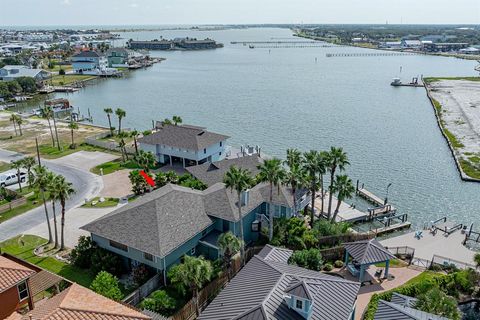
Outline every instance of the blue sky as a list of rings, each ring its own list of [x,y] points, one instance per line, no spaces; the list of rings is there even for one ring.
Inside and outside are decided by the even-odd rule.
[[[480,0],[313,0],[143,0],[0,0],[0,25],[104,25],[189,24],[220,24],[279,23],[382,23],[436,24],[480,24]]]

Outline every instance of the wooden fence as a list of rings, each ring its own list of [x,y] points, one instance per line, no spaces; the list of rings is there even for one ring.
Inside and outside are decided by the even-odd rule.
[[[135,306],[139,304],[143,298],[147,297],[149,295],[158,288],[160,287],[162,280],[162,274],[158,273],[137,289],[122,300],[122,302],[130,305]]]
[[[85,138],[85,143],[90,145],[99,147],[105,149],[120,152],[120,150],[118,142],[111,140],[113,141],[105,140],[100,140],[109,136],[111,134],[108,132],[104,132]],[[136,152],[135,151],[134,147],[128,146],[125,147],[126,151],[130,154],[134,154]],[[122,131],[124,131],[128,132],[129,129],[122,129]]]
[[[0,206],[0,213],[3,213],[13,209],[22,205],[26,204],[27,202],[26,198],[22,197],[21,198],[14,200]]]

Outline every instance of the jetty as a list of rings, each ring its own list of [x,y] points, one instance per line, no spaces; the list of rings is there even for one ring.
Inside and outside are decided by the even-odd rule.
[[[327,52],[326,57],[366,57],[387,56],[408,56],[417,55],[414,53],[394,52],[362,52],[364,53],[358,52],[353,52],[351,53],[328,53]]]

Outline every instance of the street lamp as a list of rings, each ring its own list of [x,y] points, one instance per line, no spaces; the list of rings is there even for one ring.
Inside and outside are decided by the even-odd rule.
[[[386,205],[388,202],[388,195],[389,189],[392,184],[393,183],[389,183],[387,186],[386,191],[386,196],[384,201],[384,205]]]

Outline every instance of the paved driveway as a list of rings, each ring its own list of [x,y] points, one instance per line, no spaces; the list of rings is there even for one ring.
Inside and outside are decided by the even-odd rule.
[[[79,151],[74,153],[57,159],[51,160],[51,162],[59,164],[64,165],[75,167],[86,171],[90,171],[90,169],[99,165],[103,163],[108,162],[114,160],[118,158],[118,156],[107,153],[95,151],[96,152],[84,151]]]
[[[65,245],[70,248],[72,248],[77,244],[79,236],[86,235],[91,235],[84,230],[80,230],[81,227],[111,212],[120,206],[116,207],[104,208],[82,208],[80,207],[71,209],[66,213],[64,237],[65,237]],[[36,235],[48,239],[48,228],[45,221],[22,233],[25,234]],[[59,242],[60,240],[60,216],[57,211],[57,223]],[[51,219],[52,237],[54,237],[53,233],[54,231],[53,219]],[[51,215],[51,207],[49,212]]]
[[[130,180],[128,176],[131,170],[120,170],[110,174],[102,176],[103,180],[104,187],[100,193],[100,196],[106,197],[118,198],[126,196],[132,193],[132,186]]]

